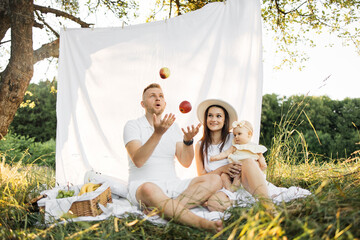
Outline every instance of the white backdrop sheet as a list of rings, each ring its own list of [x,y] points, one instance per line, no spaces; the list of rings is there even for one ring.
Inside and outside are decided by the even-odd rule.
[[[83,184],[85,171],[92,170],[127,181],[128,175],[127,153],[123,143],[123,128],[127,120],[139,117],[145,113],[140,104],[143,89],[150,83],[157,82],[162,86],[167,104],[166,113],[175,113],[178,124],[182,127],[198,123],[196,116],[196,107],[202,101],[209,98],[220,98],[231,103],[236,109],[240,119],[246,119],[252,122],[255,128],[254,141],[258,140],[259,134],[262,94],[262,41],[260,7],[260,1],[248,0],[229,0],[225,3],[211,3],[199,10],[167,20],[119,28],[81,29],[62,29],[60,36],[60,48],[57,105],[56,172],[56,180],[58,184]],[[177,165],[177,172],[180,178],[187,178],[196,176],[195,160],[189,170]],[[193,110],[186,114],[180,112],[178,106],[185,99],[193,105]],[[168,67],[172,73],[168,79],[161,79],[159,73],[160,67]],[[196,140],[200,139],[200,132]]]

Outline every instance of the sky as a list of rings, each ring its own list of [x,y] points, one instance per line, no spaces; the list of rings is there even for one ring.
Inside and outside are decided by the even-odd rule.
[[[288,67],[278,70],[273,69],[273,63],[282,59],[274,53],[276,51],[271,44],[271,38],[267,39],[264,36],[264,62],[263,67],[264,71],[263,88],[263,93],[276,93],[287,96],[298,94],[308,94],[314,96],[326,95],[333,99],[341,100],[347,97],[352,98],[360,98],[360,56],[357,54],[354,46],[343,46],[341,41],[334,36],[327,34],[323,34],[315,37],[317,44],[315,48],[307,47],[300,48],[308,54],[309,60],[304,63],[305,67],[302,71],[295,67],[292,70]],[[331,42],[335,43],[332,47],[326,46]]]
[[[270,33],[263,31],[263,94],[270,94],[274,93],[280,96],[303,95],[319,96],[326,95],[335,100],[342,100],[347,97],[352,98],[360,98],[360,55],[357,54],[354,46],[343,46],[342,42],[337,37],[325,33],[320,35],[314,34],[315,43],[318,45],[313,48],[299,45],[300,50],[306,52],[309,59],[303,64],[304,68],[299,70],[299,64],[292,67],[285,66],[280,69],[274,69],[275,66],[282,61],[282,56],[275,53],[276,49],[274,42]],[[84,17],[86,22],[90,22],[95,23],[95,27],[120,27],[124,24],[110,14],[99,14],[92,18]],[[35,65],[35,70],[32,82],[36,82],[48,78],[52,79],[57,74],[55,62],[49,68],[46,61]],[[137,24],[144,23],[150,11],[150,7],[154,5],[154,0],[139,0],[140,16],[131,22],[132,25]],[[159,20],[164,19],[164,16],[158,15]],[[331,43],[335,45],[331,47],[327,46]]]

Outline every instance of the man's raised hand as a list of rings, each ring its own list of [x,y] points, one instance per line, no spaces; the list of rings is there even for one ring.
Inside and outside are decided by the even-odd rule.
[[[161,134],[161,135],[165,133],[170,126],[174,123],[175,119],[176,119],[174,114],[170,113],[171,114],[166,114],[162,120],[161,117],[156,115],[157,114],[153,114],[153,118],[154,130],[156,133]]]
[[[184,141],[189,141],[193,139],[195,135],[199,132],[199,128],[201,127],[201,123],[199,123],[195,128],[194,125],[192,125],[187,127],[187,131],[186,132],[184,128],[181,128],[181,129],[184,134]]]

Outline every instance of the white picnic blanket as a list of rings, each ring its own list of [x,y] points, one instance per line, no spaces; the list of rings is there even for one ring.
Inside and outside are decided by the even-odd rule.
[[[88,171],[85,176],[84,183],[90,182],[99,183],[103,185],[94,192],[77,197],[73,197],[66,199],[56,199],[56,196],[59,189],[66,189],[66,187],[59,187],[49,190],[43,191],[42,194],[46,194],[48,197],[38,201],[38,206],[45,206],[45,218],[47,223],[50,223],[58,219],[69,210],[72,203],[77,200],[85,200],[93,198],[110,186],[112,193],[113,201],[112,203],[108,203],[106,207],[102,205],[98,206],[102,209],[103,213],[95,217],[90,217],[92,216],[72,218],[71,221],[90,221],[103,220],[111,216],[115,216],[120,218],[128,216],[128,214],[136,214],[143,218],[146,218],[150,221],[157,224],[165,224],[168,222],[157,215],[149,217],[142,212],[138,207],[134,206],[126,199],[127,193],[127,183],[120,179],[108,176],[92,171]],[[289,188],[277,187],[271,183],[267,182],[270,196],[275,204],[279,204],[283,202],[287,202],[292,200],[309,196],[311,192],[305,189],[293,186]],[[192,208],[191,211],[201,217],[212,220],[226,219],[229,215],[222,212],[210,211],[202,207]],[[257,201],[248,192],[241,188],[236,194],[236,198],[237,200],[234,207],[249,207]],[[75,190],[75,194],[78,194],[81,185],[71,188]]]

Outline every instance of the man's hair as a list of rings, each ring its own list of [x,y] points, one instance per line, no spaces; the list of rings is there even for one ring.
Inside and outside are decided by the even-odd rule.
[[[146,87],[143,91],[142,97],[143,95],[143,98],[145,93],[148,89],[153,88],[158,88],[162,90],[161,86],[159,84],[155,83],[152,83]]]

